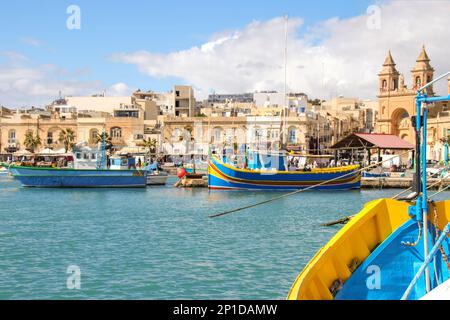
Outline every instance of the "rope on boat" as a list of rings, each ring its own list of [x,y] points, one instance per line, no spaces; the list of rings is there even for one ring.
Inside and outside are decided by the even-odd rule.
[[[443,188],[437,192],[429,196],[429,198],[433,197],[441,193],[442,192],[443,192],[450,188],[450,184],[448,185],[444,188]]]
[[[417,282],[431,261],[431,259],[433,259],[437,252],[438,248],[442,243],[448,236],[450,232],[449,227],[450,227],[450,223],[445,226],[444,230],[443,231],[425,259],[423,263],[415,275],[413,279],[410,283],[408,287],[402,297],[401,300],[406,300]]]
[[[433,177],[437,175],[442,173],[444,171],[450,169],[450,165],[449,165],[440,169],[436,172],[430,175]],[[427,187],[427,189],[429,189],[437,185],[446,179],[446,177],[441,177],[440,179]],[[406,189],[392,197],[392,199],[396,199],[401,195],[407,192],[408,191],[412,190],[413,187],[410,187]]]
[[[438,228],[438,216],[437,207],[434,201],[430,201],[433,208],[434,214],[434,225],[436,234],[435,239],[436,243],[437,242],[440,236]],[[446,253],[445,254],[445,250],[441,244],[439,247],[439,249],[440,251],[443,259],[445,262],[448,270],[450,271],[450,264],[449,259]]]
[[[417,222],[418,228],[418,236],[415,242],[412,243],[407,241],[402,241],[401,244],[405,246],[411,247],[418,246],[416,245],[420,242],[422,233],[422,226],[420,221]]]
[[[215,218],[223,216],[232,213],[236,212],[255,207],[261,205],[269,203],[280,199],[300,193],[326,184],[353,174],[362,172],[363,171],[377,166],[383,163],[392,160],[390,159],[386,159],[381,161],[359,169],[355,171],[352,171],[342,175],[319,183],[308,187],[291,192],[256,203],[231,210],[215,214],[209,216],[209,218]],[[400,157],[405,154],[410,153],[407,151],[396,156]]]
[[[339,219],[334,221],[327,222],[320,225],[321,226],[332,226],[338,224],[343,224],[347,223],[350,219],[354,217],[356,215],[351,215]],[[430,189],[435,186],[441,183],[448,178],[442,177],[437,181],[427,187],[427,189]],[[392,199],[396,199],[401,195],[408,191],[412,190],[413,187],[408,187],[410,188],[406,189],[399,193],[393,196]],[[431,176],[435,176],[441,173],[442,173],[442,171],[450,169],[450,165],[443,168],[442,168],[437,172],[431,175]],[[441,190],[440,192],[444,191],[445,190]]]

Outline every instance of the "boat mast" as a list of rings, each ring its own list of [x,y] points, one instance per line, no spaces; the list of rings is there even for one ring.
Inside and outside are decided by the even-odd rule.
[[[288,132],[287,127],[287,115],[289,107],[288,105],[289,101],[287,98],[287,50],[288,28],[288,15],[285,15],[285,37],[284,58],[284,109],[283,116],[284,114],[283,121],[283,140],[284,140],[282,144],[284,149],[286,149],[288,139],[287,136]]]
[[[420,182],[420,174],[422,179],[421,188],[421,195],[417,200],[415,206],[410,208],[409,214],[418,221],[422,220],[423,226],[424,257],[427,257],[429,253],[428,242],[428,209],[427,186],[426,160],[427,142],[427,114],[428,104],[441,101],[450,101],[450,94],[446,97],[428,97],[428,96],[425,90],[434,83],[450,75],[450,71],[439,77],[430,82],[418,89],[416,99],[416,139],[416,146],[420,146],[420,166],[416,166],[416,179]],[[429,265],[427,265],[425,270],[426,290],[427,294],[431,290]],[[422,132],[422,140],[420,145],[420,132]]]

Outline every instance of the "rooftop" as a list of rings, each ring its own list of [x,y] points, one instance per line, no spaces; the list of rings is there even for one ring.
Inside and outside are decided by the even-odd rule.
[[[366,149],[376,148],[383,149],[392,149],[405,150],[414,149],[414,146],[408,142],[394,135],[388,134],[361,133],[352,133],[335,144],[330,148],[335,149],[357,148]]]

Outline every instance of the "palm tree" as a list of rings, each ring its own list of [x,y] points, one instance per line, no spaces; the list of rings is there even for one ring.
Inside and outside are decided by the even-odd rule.
[[[65,152],[68,152],[73,146],[75,142],[75,134],[73,130],[69,128],[68,128],[61,130],[59,137],[59,142],[64,144]]]
[[[35,148],[42,144],[41,138],[37,134],[34,138],[33,133],[34,132],[28,131],[25,136],[24,144],[27,149],[34,153]]]
[[[148,149],[148,154],[154,154],[156,153],[157,145],[157,140],[155,139],[150,138],[146,139],[143,139],[144,146]]]
[[[106,150],[110,150],[112,147],[113,146],[111,137],[105,132],[101,132],[103,133],[97,133],[95,138],[94,140],[96,144],[101,143],[103,140],[104,138],[106,145]]]

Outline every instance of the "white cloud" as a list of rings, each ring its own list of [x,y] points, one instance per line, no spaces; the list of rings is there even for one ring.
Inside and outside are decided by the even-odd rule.
[[[126,96],[131,95],[131,91],[133,91],[124,83],[122,81],[111,86],[110,87],[107,93],[109,97],[110,96]]]
[[[370,14],[344,19],[334,18],[319,23],[303,31],[301,18],[296,17],[289,19],[288,54],[288,88],[293,91],[305,92],[314,97],[329,97],[341,94],[366,98],[374,98],[377,92],[377,74],[380,70],[388,49],[391,49],[399,71],[405,74],[406,83],[411,83],[409,72],[414,65],[422,44],[425,44],[437,74],[450,70],[449,55],[450,44],[445,40],[450,38],[449,18],[450,2],[442,1],[394,1],[380,3],[381,14],[380,29],[371,29],[366,25]],[[282,90],[284,81],[283,59],[284,43],[284,19],[280,17],[267,21],[254,21],[245,28],[216,36],[205,44],[180,51],[163,54],[145,51],[113,54],[112,61],[135,65],[140,72],[155,78],[176,77],[197,88],[197,94],[205,95],[213,89],[217,92],[229,93],[271,89]],[[437,88],[444,88],[445,83]]]
[[[43,42],[38,39],[31,37],[24,37],[23,39],[22,37],[22,42],[23,42],[28,45],[36,47],[39,47],[43,45]]]
[[[51,64],[37,65],[33,65],[28,57],[16,52],[9,51],[0,53],[0,56],[6,57],[6,61],[0,65],[0,104],[9,107],[36,106],[40,106],[48,104],[59,96],[59,91],[64,96],[73,95],[89,95],[106,91],[108,96],[130,95],[131,91],[125,83],[117,83],[107,88],[101,81],[82,81],[77,79],[78,76],[87,72],[78,70],[70,71]]]

